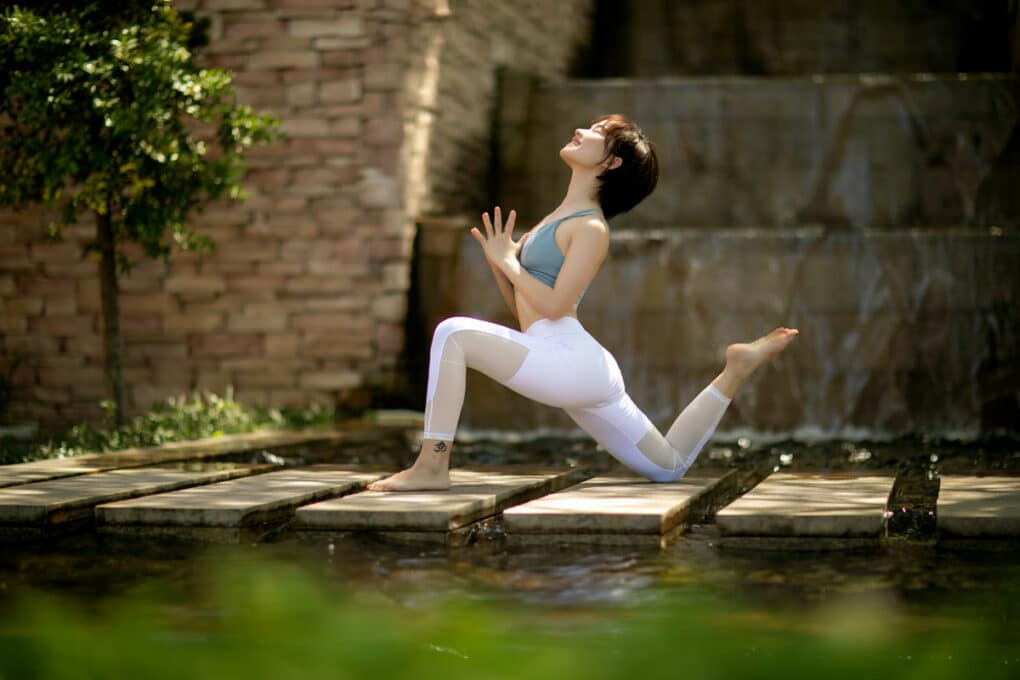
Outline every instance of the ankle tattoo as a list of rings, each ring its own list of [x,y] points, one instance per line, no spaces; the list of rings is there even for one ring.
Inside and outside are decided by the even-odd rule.
[[[439,454],[443,453],[448,450],[448,446],[445,442],[439,441],[441,442],[436,443],[433,448],[433,452]]]

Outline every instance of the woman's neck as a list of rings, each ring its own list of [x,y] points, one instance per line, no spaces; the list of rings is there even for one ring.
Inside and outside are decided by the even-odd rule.
[[[596,197],[598,184],[597,173],[596,169],[583,169],[573,168],[571,178],[565,196],[554,212],[572,212],[601,207]]]

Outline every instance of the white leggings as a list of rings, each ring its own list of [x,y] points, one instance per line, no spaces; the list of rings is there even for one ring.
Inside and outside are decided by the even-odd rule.
[[[426,402],[424,438],[453,442],[464,400],[466,368],[473,368],[522,395],[546,405],[563,408],[574,421],[620,462],[654,483],[679,480],[689,469],[720,421],[731,400],[710,384],[681,412],[664,437],[627,395],[616,359],[587,332],[576,318],[539,319],[524,332],[470,317],[451,317],[437,325],[431,347]]]

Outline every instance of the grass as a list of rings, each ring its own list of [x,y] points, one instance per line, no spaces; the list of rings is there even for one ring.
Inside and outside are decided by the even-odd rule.
[[[150,447],[168,443],[265,430],[319,427],[329,427],[335,420],[334,410],[321,406],[312,406],[301,409],[282,409],[243,405],[234,399],[232,390],[228,389],[223,397],[210,392],[195,392],[170,398],[134,418],[123,428],[114,427],[112,402],[103,402],[106,418],[105,426],[95,427],[87,423],[76,425],[61,435],[40,444],[16,446],[11,442],[0,442],[0,465],[31,460],[74,456],[89,452],[113,451],[136,447]]]

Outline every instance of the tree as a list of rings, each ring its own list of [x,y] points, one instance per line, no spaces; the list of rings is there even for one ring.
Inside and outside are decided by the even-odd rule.
[[[0,12],[0,205],[19,209],[37,202],[60,210],[49,231],[55,237],[83,211],[94,213],[97,233],[82,255],[98,256],[106,371],[118,425],[124,422],[124,406],[117,277],[131,268],[122,246],[129,241],[139,243],[149,257],[167,259],[173,244],[183,250],[211,251],[212,240],[191,230],[186,223],[186,216],[205,201],[224,196],[243,199],[244,151],[275,138],[279,121],[238,104],[227,71],[199,68],[188,42],[194,25],[182,19],[169,0],[127,1],[93,0],[89,2],[48,2],[44,11],[15,7]]]

